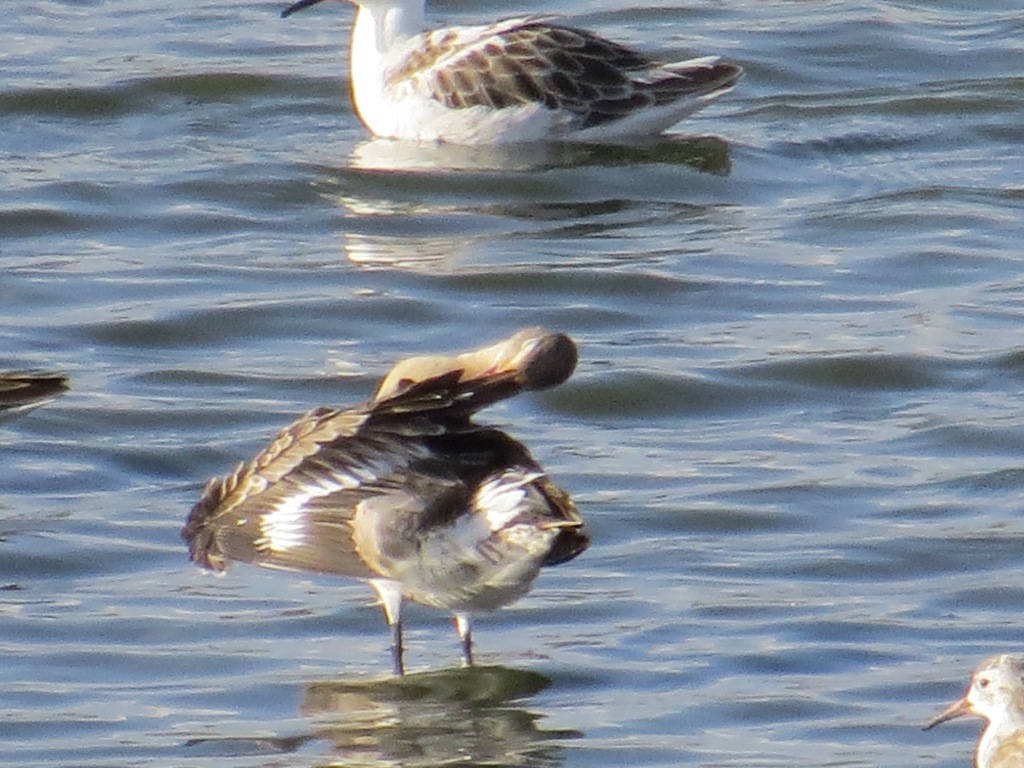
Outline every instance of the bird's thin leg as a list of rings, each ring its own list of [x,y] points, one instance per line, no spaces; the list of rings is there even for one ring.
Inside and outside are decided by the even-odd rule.
[[[393,671],[396,676],[400,676],[404,675],[404,669],[402,637],[402,625],[400,620],[390,624],[392,639],[392,653]]]
[[[378,595],[391,632],[392,640],[392,658],[394,674],[399,676],[404,675],[404,670],[401,613],[402,596],[400,584],[391,580],[381,579],[373,579],[368,581]]]
[[[456,630],[460,638],[464,666],[473,666],[472,641],[472,618],[471,614],[456,611],[453,615]]]

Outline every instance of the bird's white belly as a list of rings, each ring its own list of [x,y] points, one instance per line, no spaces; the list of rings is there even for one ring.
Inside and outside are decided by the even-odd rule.
[[[392,565],[407,597],[416,602],[455,611],[493,610],[513,602],[527,593],[539,572],[541,563],[550,546],[554,532],[539,530],[531,525],[512,525],[496,537],[478,517],[462,519],[455,527],[438,531],[423,541],[416,557]]]
[[[361,120],[373,134],[380,137],[425,142],[443,142],[468,145],[492,145],[546,140],[559,133],[562,122],[567,123],[570,116],[563,116],[538,104],[501,109],[478,106],[463,108],[450,108],[431,98],[418,94],[407,94],[368,90],[355,96],[355,106]]]

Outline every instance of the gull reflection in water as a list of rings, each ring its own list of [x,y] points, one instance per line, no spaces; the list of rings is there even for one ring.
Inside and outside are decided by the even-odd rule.
[[[421,223],[423,233],[437,227],[438,218],[443,219],[443,226],[450,228],[466,212],[439,206],[426,210],[385,211],[381,208],[363,200],[344,198],[340,200],[351,215],[357,217],[358,224],[344,233],[342,246],[346,260],[363,269],[396,269],[408,272],[430,274],[451,273],[472,259],[475,241],[472,236],[454,236],[442,234],[395,233],[405,228],[390,226],[396,221]],[[382,224],[387,231],[376,231]]]
[[[383,268],[434,274],[456,271],[483,258],[496,240],[519,240],[536,235],[538,224],[530,209],[557,208],[599,226],[609,200],[632,200],[648,182],[642,173],[619,173],[617,167],[679,169],[680,198],[685,198],[687,171],[726,177],[731,172],[730,144],[715,136],[665,136],[647,141],[627,144],[532,144],[473,147],[373,139],[356,145],[344,170],[323,169],[337,179],[336,199],[346,212],[342,247],[348,261],[366,269]]]
[[[542,142],[485,146],[466,146],[440,143],[406,142],[384,139],[371,139],[358,143],[350,154],[349,167],[366,171],[414,172],[503,172],[522,173],[596,166],[611,167],[655,163],[687,166],[699,172],[725,176],[732,172],[728,142],[716,136],[667,135],[632,142],[595,144],[589,143]]]

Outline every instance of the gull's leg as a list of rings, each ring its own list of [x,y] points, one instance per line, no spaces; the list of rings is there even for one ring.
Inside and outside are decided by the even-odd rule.
[[[402,596],[401,587],[398,582],[385,579],[370,579],[369,583],[380,599],[382,607],[392,635],[392,657],[394,674],[399,676],[404,675],[401,614]]]
[[[472,618],[471,614],[462,612],[454,612],[453,616],[456,629],[460,638],[464,666],[473,666],[472,645]]]

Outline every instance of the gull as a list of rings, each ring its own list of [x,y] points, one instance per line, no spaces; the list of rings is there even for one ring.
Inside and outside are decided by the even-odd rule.
[[[1021,673],[1024,660],[1018,655],[1000,654],[986,659],[975,671],[965,694],[923,727],[926,731],[939,724],[964,715],[977,715],[988,721],[975,749],[975,768],[1020,768],[1024,763],[1024,680]]]
[[[381,138],[474,145],[566,140],[584,142],[614,141],[659,134],[732,89],[742,74],[742,67],[711,55],[667,64],[589,31],[565,25],[557,16],[535,15],[507,19],[490,24],[425,30],[424,0],[358,0],[350,47],[350,87],[356,111],[369,131]],[[299,0],[283,11],[283,17],[321,2],[317,0]]]
[[[428,356],[407,359],[389,371],[368,403],[347,409],[317,408],[281,432],[262,452],[227,476],[210,480],[182,530],[194,563],[219,572],[232,560],[274,568],[363,578],[378,595],[392,635],[392,661],[395,674],[404,674],[401,607],[406,600],[451,611],[461,643],[463,661],[472,665],[472,614],[499,608],[527,594],[542,567],[568,562],[584,551],[589,543],[581,518],[567,493],[552,483],[524,446],[499,430],[473,423],[472,415],[481,408],[522,391],[542,389],[560,384],[572,374],[578,356],[570,337],[533,328],[484,349],[452,357]]]

